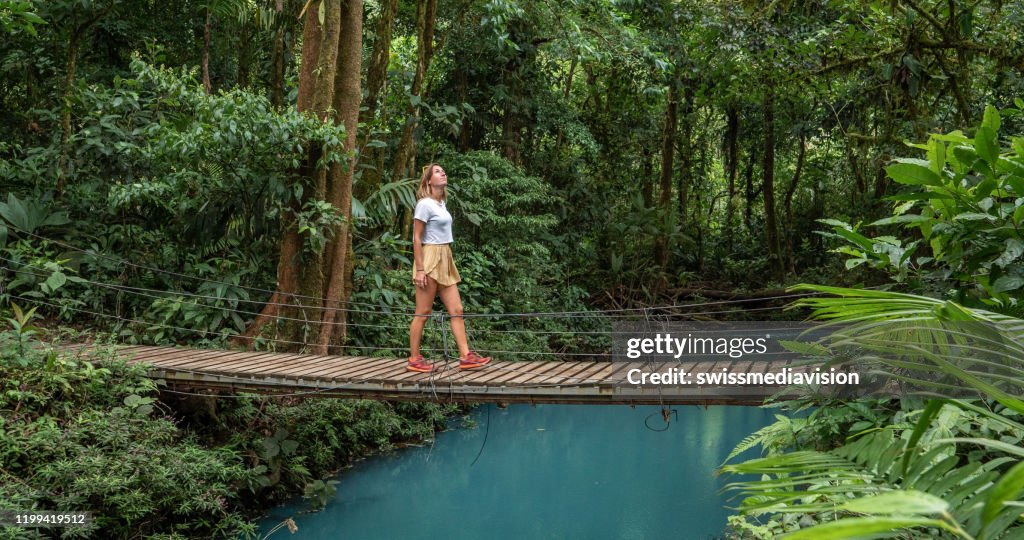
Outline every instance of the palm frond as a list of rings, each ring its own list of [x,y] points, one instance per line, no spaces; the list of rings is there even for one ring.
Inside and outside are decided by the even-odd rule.
[[[800,450],[722,466],[721,473],[762,475],[760,480],[732,482],[726,488],[744,498],[738,509],[747,515],[799,513],[819,521],[819,525],[801,530],[794,538],[905,537],[908,529],[924,530],[928,536],[988,539],[1018,537],[1023,534],[1020,497],[1024,484],[1021,443],[1024,438],[1024,399],[1024,320],[929,297],[889,292],[803,285],[794,289],[824,293],[834,296],[803,298],[794,305],[812,309],[813,317],[832,333],[818,343],[839,359],[856,359],[858,369],[869,369],[937,396],[921,413],[913,430],[893,425],[850,439],[839,447],[823,452]],[[953,436],[935,423],[951,410],[971,424],[988,427],[968,430],[969,436]],[[730,458],[766,437],[763,429],[743,441]],[[958,389],[968,389],[980,398],[974,401],[948,398]]]

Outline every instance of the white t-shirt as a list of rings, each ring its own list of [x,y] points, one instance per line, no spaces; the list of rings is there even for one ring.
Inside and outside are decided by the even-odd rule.
[[[414,213],[414,218],[425,223],[425,230],[421,240],[423,244],[447,244],[453,242],[452,227],[452,217],[443,202],[438,202],[432,198],[428,197],[418,200]]]

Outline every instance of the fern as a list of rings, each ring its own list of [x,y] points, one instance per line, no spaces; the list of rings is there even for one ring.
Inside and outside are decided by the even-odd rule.
[[[762,475],[760,480],[733,482],[725,488],[743,497],[739,508],[745,515],[780,514],[803,514],[819,524],[795,534],[791,538],[821,538],[905,537],[911,528],[927,536],[988,539],[1024,536],[1020,498],[1024,483],[1023,449],[1024,425],[1018,420],[1024,409],[1020,396],[1024,380],[1017,375],[1024,366],[1024,320],[921,296],[803,285],[799,289],[833,294],[839,297],[805,298],[797,304],[814,309],[814,316],[829,325],[844,324],[826,343],[833,352],[861,351],[856,361],[869,363],[874,369],[934,391],[947,382],[976,391],[983,400],[934,399],[922,412],[913,431],[900,424],[871,431],[829,451],[799,450],[720,467],[724,473]],[[768,439],[778,423],[745,438],[727,460]],[[965,426],[959,436],[950,436],[949,426],[938,421],[951,415]],[[950,323],[972,323],[970,335]],[[944,374],[943,383],[925,371]]]
[[[739,443],[735,447],[722,463],[725,464],[744,452],[757,446],[761,446],[766,451],[783,445],[783,443],[796,444],[796,433],[806,420],[798,418],[792,418],[781,415],[775,415],[776,422],[768,425],[747,436]]]

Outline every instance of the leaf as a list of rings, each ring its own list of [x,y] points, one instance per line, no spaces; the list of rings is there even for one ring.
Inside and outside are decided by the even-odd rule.
[[[326,7],[325,5],[328,0],[321,0],[318,10],[318,19],[321,26],[325,25],[325,11]]]
[[[281,450],[284,455],[289,455],[293,453],[297,448],[299,444],[298,441],[288,439],[281,442]]]
[[[888,175],[895,181],[903,184],[912,185],[922,185],[941,186],[942,184],[939,175],[926,166],[915,163],[896,163],[885,168]]]
[[[898,514],[935,514],[944,512],[948,509],[949,503],[939,497],[923,492],[911,490],[887,492],[876,496],[858,498],[843,504],[841,508],[856,513],[889,515]]]
[[[271,438],[267,438],[263,440],[264,452],[264,457],[267,459],[271,459],[277,456],[280,451],[280,447],[278,443],[275,439]]]
[[[63,273],[58,271],[51,274],[46,281],[46,284],[52,292],[58,289],[66,283],[67,279]]]
[[[983,117],[982,126],[991,129],[993,133],[998,133],[1000,126],[1000,116],[997,108],[992,105],[987,105],[984,112]]]
[[[995,216],[989,214],[983,213],[970,212],[967,212],[956,215],[953,220],[968,221],[987,220],[992,221],[996,220]]]
[[[884,197],[883,200],[896,201],[909,201],[932,200],[952,200],[955,198],[948,194],[930,191],[928,192],[921,192],[897,194]]]
[[[1001,267],[1005,267],[1024,254],[1024,241],[1018,238],[1008,238],[1005,242],[1005,248],[1003,252],[993,263]]]
[[[934,399],[929,401],[917,422],[909,440],[903,458],[901,467],[905,477],[910,463],[911,458],[916,450],[916,446],[920,439],[931,424],[931,420],[939,413],[943,406],[944,402],[940,400]]]
[[[987,126],[981,126],[975,136],[975,147],[978,155],[993,167],[998,163],[999,151],[996,132],[991,128]]]
[[[41,226],[58,226],[67,224],[71,222],[71,220],[67,212],[56,212],[46,217],[41,224]]]
[[[786,540],[828,540],[862,538],[869,535],[912,527],[936,527],[948,529],[948,525],[941,520],[919,517],[869,517],[841,519],[794,532],[780,537]]]
[[[932,137],[929,142],[927,155],[931,170],[937,174],[941,174],[943,168],[946,160],[945,155],[946,147],[944,143],[935,137]]]
[[[1005,502],[1017,499],[1018,495],[1024,487],[1024,461],[1018,463],[1003,475],[988,492],[988,498],[982,511],[982,522],[983,528],[993,521],[1003,509]]]
[[[8,202],[4,203],[0,202],[0,217],[7,220],[13,226],[18,229],[24,230],[28,232],[32,232],[32,228],[28,222],[28,217],[24,208],[18,199],[12,193],[8,195]]]
[[[1024,277],[1014,276],[1008,276],[1004,275],[997,279],[993,284],[993,292],[998,294],[999,293],[1016,290],[1024,286]]]
[[[869,226],[876,226],[894,224],[912,224],[931,221],[935,218],[916,214],[905,214],[881,219],[869,224]]]
[[[851,225],[842,221],[833,219],[820,219],[816,221],[824,224],[847,229],[852,229]]]

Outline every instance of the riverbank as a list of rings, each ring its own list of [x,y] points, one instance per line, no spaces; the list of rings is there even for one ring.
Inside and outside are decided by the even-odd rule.
[[[162,391],[141,367],[106,361],[101,366],[58,354],[36,345],[30,336],[0,335],[0,477],[0,509],[90,511],[93,519],[87,530],[92,538],[234,538],[257,533],[253,519],[281,500],[303,494],[325,500],[332,486],[321,481],[355,460],[412,441],[428,439],[456,408],[434,404],[404,404],[336,399],[189,396]],[[1,528],[0,538],[39,538],[54,530]]]

